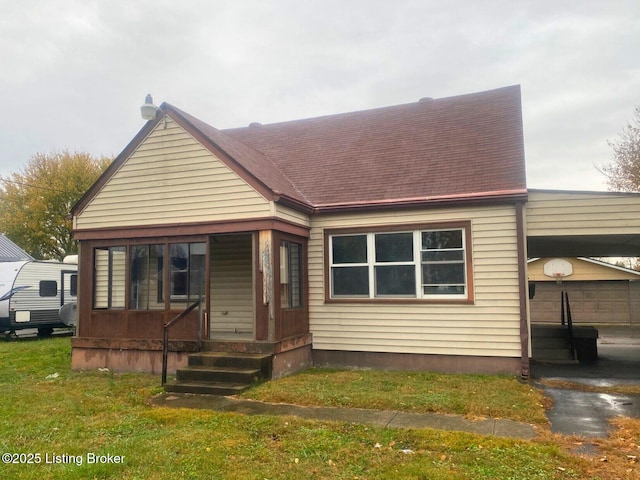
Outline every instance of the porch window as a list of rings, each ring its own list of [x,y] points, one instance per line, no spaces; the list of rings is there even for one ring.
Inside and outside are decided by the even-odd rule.
[[[163,281],[164,255],[164,245],[158,244],[153,245],[138,245],[130,247],[130,309],[136,309],[145,310],[164,309],[164,303],[162,291]]]
[[[288,241],[282,241],[280,247],[280,284],[281,308],[300,308],[302,305],[302,270],[301,266],[302,262],[301,256],[302,248],[300,244]]]
[[[103,247],[94,249],[94,287],[93,304],[95,309],[121,309],[125,307],[126,248],[123,246],[115,246],[111,247]]]
[[[467,227],[450,228],[403,231],[334,234],[328,236],[330,298],[374,299],[379,298],[468,299],[467,271],[469,262],[466,241]]]
[[[196,302],[204,290],[204,285],[206,250],[206,243],[178,243],[169,245],[170,259],[170,299],[172,303],[172,308],[184,308],[184,305],[173,305],[174,302],[182,303],[186,303]]]

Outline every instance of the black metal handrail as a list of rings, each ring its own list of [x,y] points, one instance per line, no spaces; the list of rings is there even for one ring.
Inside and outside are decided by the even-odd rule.
[[[179,314],[168,322],[164,324],[163,329],[163,352],[162,375],[162,386],[166,385],[168,354],[169,328],[182,319],[200,305],[201,299],[192,304]]]
[[[575,360],[575,353],[574,338],[573,329],[572,318],[569,300],[568,293],[564,292],[565,297],[566,301],[567,323],[568,335],[570,352],[572,360]]]

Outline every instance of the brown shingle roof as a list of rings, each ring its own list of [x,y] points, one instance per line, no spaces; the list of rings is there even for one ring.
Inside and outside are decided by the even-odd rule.
[[[325,211],[367,207],[448,203],[472,200],[526,198],[526,181],[520,95],[520,86],[512,86],[483,92],[368,110],[279,123],[224,130],[219,130],[166,103],[159,108],[171,117],[266,197],[308,211]],[[72,210],[77,215],[160,120],[159,116],[155,121],[148,122]]]
[[[526,194],[526,184],[520,94],[519,85],[484,92],[370,110],[274,124],[224,130],[223,134],[266,155],[290,181],[313,207],[323,207],[447,200]],[[258,176],[267,175],[269,167],[264,163],[254,173]]]

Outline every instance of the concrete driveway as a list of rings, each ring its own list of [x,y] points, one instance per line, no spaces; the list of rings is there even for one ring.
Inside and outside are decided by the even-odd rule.
[[[605,387],[619,385],[640,385],[640,327],[599,327],[598,361],[587,365],[563,364],[532,364],[532,379],[538,382],[543,379],[557,380],[586,385]],[[640,395],[624,395],[587,392],[576,389],[551,388],[538,384],[555,403],[548,414],[552,432],[568,435],[578,435],[586,437],[606,437],[610,429],[609,419],[618,416],[624,416],[640,418]]]

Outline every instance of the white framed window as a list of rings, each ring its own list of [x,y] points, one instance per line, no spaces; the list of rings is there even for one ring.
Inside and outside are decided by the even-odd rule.
[[[328,267],[330,299],[397,299],[401,298],[463,300],[469,300],[468,271],[469,255],[467,249],[467,227],[447,227],[442,228],[389,231],[376,231],[352,233],[336,233],[328,235]]]

